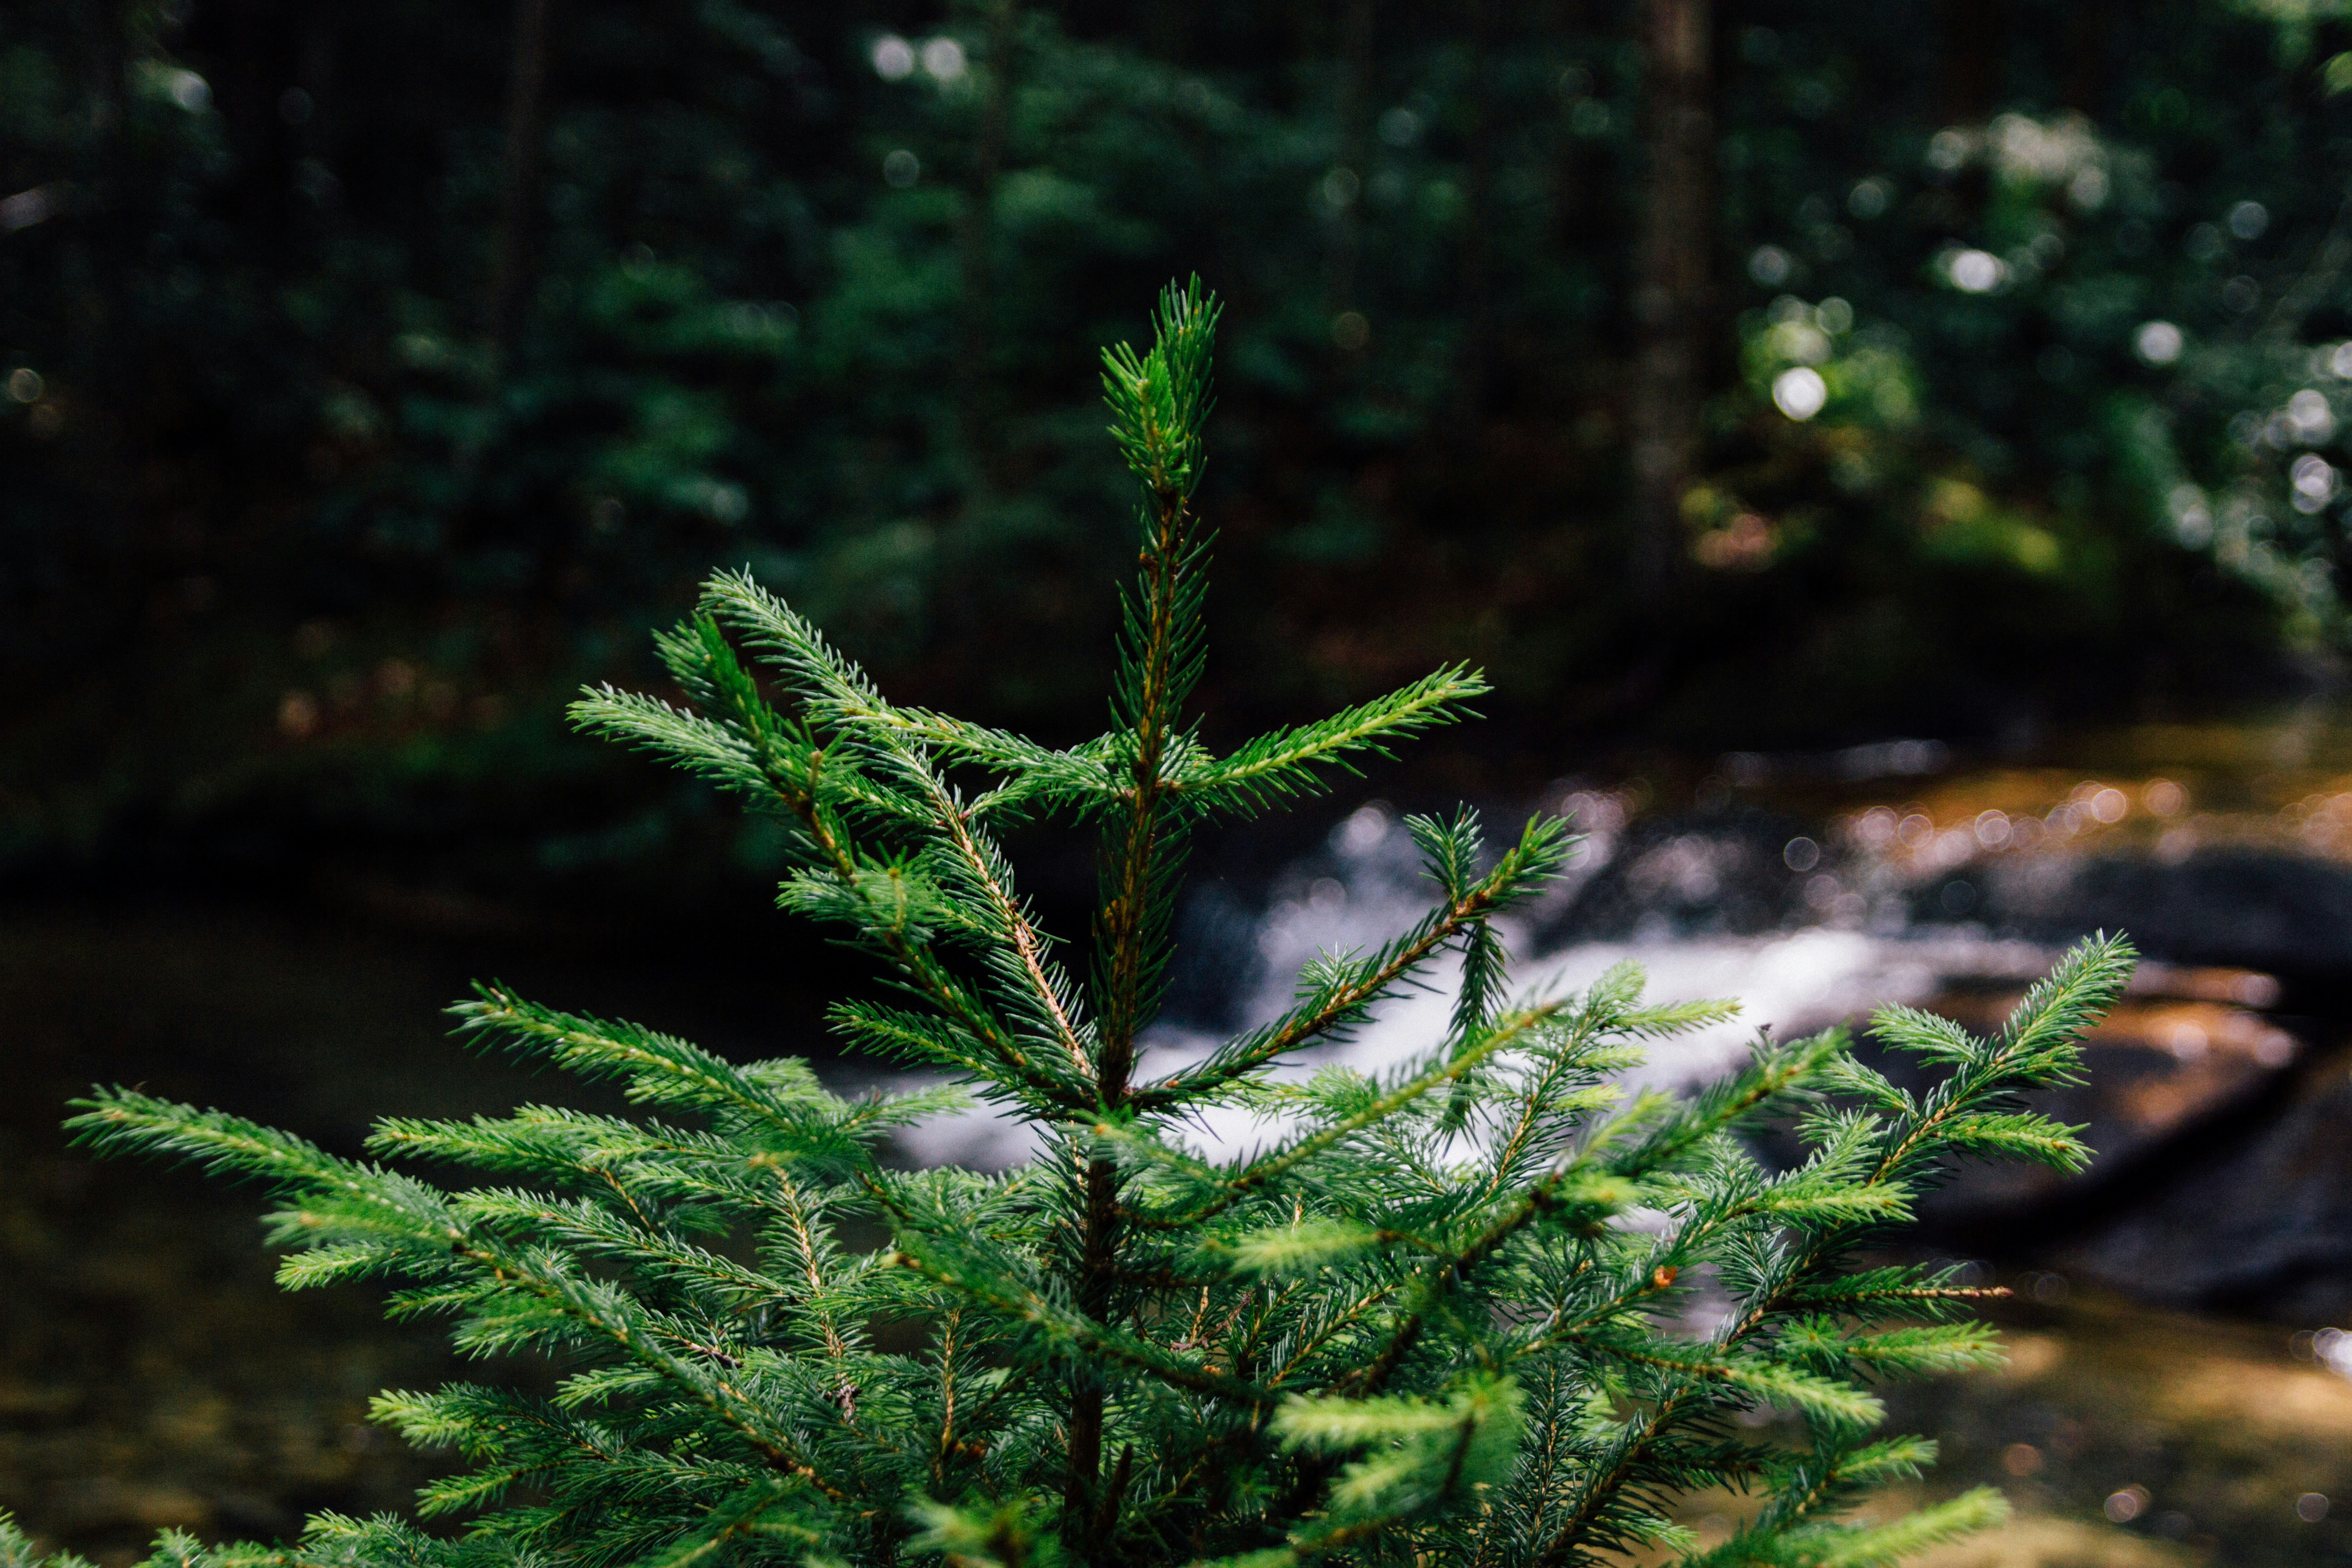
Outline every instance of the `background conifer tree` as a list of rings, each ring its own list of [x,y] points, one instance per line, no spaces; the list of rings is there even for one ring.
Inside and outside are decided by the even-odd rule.
[[[1328,955],[1302,974],[1291,1009],[1194,1060],[1154,1066],[1143,1052],[1167,968],[1185,842],[1202,826],[1278,805],[1361,753],[1460,715],[1481,679],[1450,668],[1377,701],[1213,755],[1186,707],[1200,673],[1208,538],[1195,514],[1216,310],[1195,286],[1162,296],[1151,349],[1105,356],[1112,434],[1139,485],[1139,574],[1128,597],[1110,731],[1066,752],[887,700],[808,622],[742,574],[713,578],[698,613],[660,644],[688,703],[604,689],[577,705],[582,724],[699,773],[785,826],[794,861],[782,900],[873,958],[895,994],[839,1002],[831,1021],[845,1042],[946,1074],[943,1088],[846,1100],[795,1059],[736,1065],[652,1029],[559,1013],[489,984],[457,1011],[475,1037],[623,1087],[642,1118],[528,1107],[503,1120],[382,1121],[373,1152],[475,1168],[491,1184],[457,1192],[233,1118],[114,1088],[83,1102],[80,1134],[105,1148],[167,1152],[268,1182],[289,1287],[391,1277],[396,1312],[447,1315],[468,1352],[543,1352],[562,1372],[550,1398],[480,1384],[383,1394],[376,1414],[416,1443],[457,1449],[469,1468],[426,1489],[420,1513],[461,1531],[324,1516],[293,1546],[211,1548],[167,1535],[163,1564],[883,1563],[1569,1564],[1646,1547],[1702,1563],[1876,1564],[2000,1516],[1999,1496],[1977,1491],[1885,1524],[1839,1519],[1871,1483],[1917,1475],[1933,1444],[1871,1436],[1882,1413],[1869,1382],[1985,1364],[1996,1351],[1948,1269],[1852,1261],[1958,1153],[2082,1164],[2084,1145],[2017,1098],[2076,1072],[2076,1036],[2124,984],[2130,949],[2104,937],[2079,947],[1990,1040],[1904,1008],[1880,1015],[1881,1037],[1944,1072],[1916,1096],[1853,1058],[1843,1033],[1757,1044],[1744,1069],[1688,1097],[1622,1089],[1643,1041],[1727,1016],[1727,1005],[1646,1005],[1630,966],[1570,996],[1513,993],[1494,920],[1541,887],[1573,850],[1568,825],[1538,816],[1496,853],[1470,814],[1412,823],[1437,897],[1425,918],[1374,952]],[[995,836],[1031,818],[1075,819],[1101,832],[1102,899],[1083,982],[1035,922]],[[1459,963],[1459,998],[1444,1037],[1383,1076],[1331,1065],[1302,1082],[1274,1069],[1360,1026],[1382,999]],[[971,1097],[1034,1128],[1039,1154],[1003,1174],[892,1167],[891,1134]],[[1677,1494],[1722,1485],[1761,1499],[1738,1535],[1704,1551],[1668,1519]],[[1269,1119],[1262,1148],[1221,1160],[1186,1142],[1189,1124],[1236,1106]],[[1742,1441],[1734,1416],[1766,1404],[1802,1415],[1801,1444]],[[1760,1164],[1740,1134],[1793,1119],[1807,1153],[1783,1171]],[[1729,1303],[1711,1327],[1689,1326],[1701,1279]],[[24,1538],[0,1524],[0,1564],[33,1561]]]

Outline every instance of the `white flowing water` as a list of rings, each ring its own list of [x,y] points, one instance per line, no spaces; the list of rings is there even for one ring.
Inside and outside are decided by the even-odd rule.
[[[1604,803],[1580,815],[1594,827],[1575,867],[1537,906],[1497,923],[1511,953],[1515,994],[1559,996],[1588,987],[1622,962],[1640,965],[1653,1002],[1737,999],[1737,1017],[1650,1045],[1648,1063],[1627,1081],[1675,1089],[1707,1080],[1738,1065],[1760,1028],[1784,1038],[1814,1031],[1894,1003],[1919,1004],[1953,974],[2019,976],[2037,972],[2051,955],[2034,945],[1994,940],[1969,927],[1908,925],[1882,912],[1868,930],[1832,904],[1804,923],[1760,935],[1687,934],[1664,918],[1638,920],[1633,937],[1542,947],[1534,933],[1545,914],[1563,909],[1619,847],[1617,824]],[[1261,965],[1237,1014],[1251,1025],[1277,1016],[1291,1003],[1297,974],[1320,953],[1371,950],[1424,915],[1435,899],[1402,824],[1377,803],[1357,811],[1335,827],[1324,850],[1275,877],[1276,894],[1251,933]],[[1276,1066],[1276,1077],[1298,1079],[1334,1063],[1378,1075],[1441,1044],[1458,985],[1458,961],[1450,953],[1429,966],[1420,985],[1391,997],[1343,1042],[1306,1048]],[[1036,1147],[1034,1129],[983,1108],[932,1121],[908,1137],[907,1153],[919,1162],[999,1169],[1019,1163]],[[1249,1111],[1211,1111],[1187,1125],[1186,1141],[1202,1155],[1227,1158],[1268,1141],[1280,1131]],[[1138,1079],[1160,1079],[1206,1058],[1224,1037],[1170,1023],[1150,1032]]]

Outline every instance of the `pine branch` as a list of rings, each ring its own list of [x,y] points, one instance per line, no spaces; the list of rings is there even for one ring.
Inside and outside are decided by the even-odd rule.
[[[1300,1005],[1284,1018],[1227,1044],[1202,1063],[1131,1097],[1139,1110],[1181,1107],[1254,1073],[1316,1039],[1346,1030],[1473,923],[1511,907],[1557,869],[1567,851],[1564,826],[1553,818],[1531,819],[1520,840],[1487,875],[1424,918],[1416,928],[1364,960],[1340,965],[1318,977]]]
[[[1549,1024],[1565,1009],[1566,1003],[1552,1003],[1524,1009],[1487,1030],[1472,1048],[1403,1082],[1351,1116],[1303,1139],[1278,1153],[1263,1158],[1221,1182],[1219,1194],[1208,1203],[1175,1216],[1138,1213],[1138,1222],[1159,1228],[1192,1228],[1359,1132],[1388,1120],[1409,1104],[1469,1076],[1484,1062]],[[1096,1131],[1107,1134],[1111,1130],[1099,1124]]]
[[[2050,978],[2032,990],[2000,1037],[1981,1046],[1971,1045],[1958,1070],[1931,1094],[1927,1106],[1886,1134],[1886,1152],[1870,1176],[1872,1185],[1895,1181],[1923,1165],[1940,1129],[1968,1108],[2040,1069],[2060,1074],[2072,1069],[2074,1041],[2121,993],[2135,956],[2127,942],[2101,933],[2074,948]],[[1671,1426],[1689,1396],[1687,1393],[1663,1401],[1613,1467],[1587,1488],[1586,1499],[1536,1560],[1540,1568],[1557,1568],[1570,1562],[1580,1532],[1636,1474],[1640,1461]],[[1822,1237],[1784,1268],[1781,1279],[1760,1294],[1719,1338],[1727,1349],[1757,1335],[1798,1293],[1815,1268],[1854,1239],[1851,1235]],[[1940,1046],[1945,1035],[1937,1029],[1928,1036]]]
[[[1251,815],[1286,798],[1319,792],[1328,786],[1314,769],[1326,763],[1353,773],[1349,758],[1360,753],[1389,757],[1389,744],[1434,727],[1476,716],[1465,705],[1492,689],[1482,675],[1460,665],[1441,669],[1390,694],[1318,721],[1277,731],[1249,742],[1224,758],[1192,772],[1178,786],[1187,793],[1209,796],[1223,809]]]

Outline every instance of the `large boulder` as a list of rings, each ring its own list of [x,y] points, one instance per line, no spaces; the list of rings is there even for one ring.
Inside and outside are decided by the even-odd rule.
[[[1821,910],[1807,904],[1808,877],[1824,852],[1808,834],[1826,834],[1797,818],[1750,807],[1643,818],[1604,845],[1586,875],[1573,883],[1570,894],[1537,912],[1533,946],[1548,951],[1580,942],[1716,935],[1753,935],[1819,923]],[[1791,857],[1792,844],[1807,852]]]
[[[1990,921],[2056,942],[2094,929],[2122,930],[2147,953],[2185,963],[2243,965],[2299,982],[2333,985],[2352,978],[2352,868],[2324,859],[2252,849],[2211,849],[2174,860],[2157,854],[2024,857],[1970,868],[1987,894],[1982,914]]]
[[[2142,1167],[2129,1198],[2050,1250],[2050,1259],[2062,1268],[2148,1300],[2179,1306],[2240,1310],[2306,1323],[2352,1320],[2352,1076],[2341,1051],[2315,1061],[2236,1136],[2180,1145],[2168,1159]]]
[[[2246,971],[2182,969],[2151,963],[2137,977],[2131,992],[2085,1038],[2083,1082],[2029,1096],[2033,1110],[2077,1128],[2096,1156],[2089,1171],[2072,1176],[2042,1165],[1966,1163],[1924,1206],[1923,1216],[1932,1227],[1994,1245],[2027,1218],[2044,1230],[2136,1202],[2154,1173],[2177,1163],[2185,1145],[2216,1135],[2273,1095],[2302,1049],[2295,1036],[2257,1009],[2278,996],[2271,978]],[[2021,991],[1956,985],[1927,1005],[1981,1034],[1997,1030],[2021,997]],[[1917,1079],[1917,1069],[1901,1059],[1883,1062],[1895,1073]]]

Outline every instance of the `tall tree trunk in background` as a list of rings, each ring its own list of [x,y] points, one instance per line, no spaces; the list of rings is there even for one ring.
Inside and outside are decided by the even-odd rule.
[[[110,4],[88,5],[81,16],[89,37],[90,87],[93,121],[110,132],[120,125],[126,89],[126,79],[131,55],[130,37],[132,24],[124,0],[116,0]]]
[[[2096,120],[2116,73],[2110,70],[2109,51],[2120,20],[2126,37],[2141,37],[2137,7],[2125,0],[2105,0],[2101,4],[2074,6],[2070,18],[2065,47],[2066,64],[2063,99],[2067,106]]]
[[[1940,19],[1943,72],[1941,93],[1944,123],[1950,126],[1982,127],[1990,120],[2000,100],[2011,20],[2008,0],[1945,0]],[[1948,178],[1939,201],[1941,220],[1952,232],[1965,232],[1981,218],[1993,189],[1988,160],[1977,158]]]
[[[1456,368],[1458,390],[1454,414],[1457,434],[1474,436],[1486,403],[1491,332],[1492,240],[1494,223],[1493,173],[1494,118],[1490,104],[1493,0],[1467,0],[1466,17],[1470,59],[1467,187],[1461,257],[1462,336]]]
[[[1944,0],[1942,23],[1945,77],[1943,85],[1944,114],[1947,124],[1973,125],[1987,121],[1999,96],[2001,79],[2002,55],[2008,40],[2008,6],[2005,0]],[[2078,16],[2094,6],[2078,9]]]
[[[1588,241],[1601,220],[1600,196],[1604,188],[1597,141],[1579,134],[1575,128],[1575,104],[1593,84],[1584,62],[1579,61],[1576,68],[1588,71],[1582,89],[1570,90],[1570,77],[1563,75],[1558,86],[1555,156],[1552,162],[1549,227],[1553,244],[1563,256],[1572,254]],[[1549,0],[1535,26],[1539,35],[1567,40],[1590,29],[1589,5],[1583,0]]]
[[[1145,50],[1150,58],[1169,67],[1181,67],[1190,60],[1192,26],[1197,13],[1189,0],[1153,0],[1142,16],[1142,35]]]
[[[516,0],[501,205],[501,226],[489,305],[489,325],[502,361],[509,357],[519,339],[524,316],[540,192],[550,0]]]
[[[1633,302],[1639,330],[1629,408],[1635,543],[1633,562],[1637,592],[1652,610],[1663,605],[1683,555],[1680,505],[1693,476],[1699,444],[1700,378],[1708,314],[1708,259],[1712,243],[1711,184],[1714,142],[1710,101],[1710,0],[1643,0],[1648,197],[1638,256]]]
[[[242,0],[220,8],[226,24],[222,46],[213,58],[211,81],[214,107],[220,115],[234,163],[229,198],[238,226],[260,240],[266,252],[279,253],[283,243],[289,181],[278,118],[273,110],[276,34],[283,20],[274,15],[264,16],[257,0]]]
[[[309,99],[308,112],[293,127],[293,151],[299,158],[314,159],[331,167],[336,144],[333,132],[339,109],[334,89],[336,50],[332,23],[324,6],[313,6],[304,18],[296,57],[296,84]]]
[[[1361,242],[1361,190],[1370,163],[1369,130],[1373,83],[1376,17],[1374,0],[1341,0],[1339,75],[1335,110],[1337,120],[1337,164],[1355,179],[1355,191],[1332,212],[1328,264],[1328,312],[1338,344],[1351,361],[1363,344],[1347,342],[1336,325],[1343,315],[1357,309],[1356,289]]]
[[[957,364],[962,438],[981,492],[994,493],[1003,479],[997,416],[1000,401],[992,370],[995,319],[998,308],[994,258],[993,200],[1009,138],[1014,83],[1014,57],[1018,18],[1013,0],[996,0],[987,10],[984,94],[974,143],[970,189],[957,226],[961,317]]]

